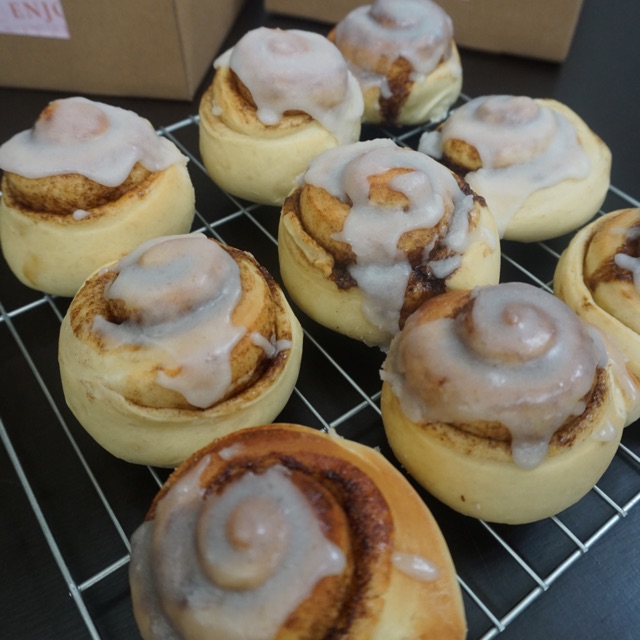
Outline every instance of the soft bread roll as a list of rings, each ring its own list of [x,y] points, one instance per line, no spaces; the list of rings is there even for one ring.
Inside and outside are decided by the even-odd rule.
[[[75,296],[62,323],[59,345],[59,362],[65,400],[83,427],[108,451],[127,461],[173,468],[214,437],[240,428],[273,420],[289,400],[299,373],[302,345],[302,330],[277,284],[250,254],[222,245],[199,234],[153,239],[118,262],[102,269],[89,278]]]
[[[256,202],[280,206],[294,185],[294,181],[316,154],[340,144],[351,143],[359,138],[363,101],[358,85],[336,47],[320,35],[306,31],[259,28],[248,33],[231,49],[217,59],[214,80],[203,96],[200,105],[200,149],[204,164],[211,178],[222,188],[232,194]]]
[[[410,125],[440,120],[445,117],[449,108],[459,97],[462,84],[462,71],[458,51],[453,38],[452,20],[439,5],[429,0],[375,0],[372,4],[355,8],[328,35],[345,57],[351,70],[360,83],[365,103],[364,122],[392,125]]]
[[[467,289],[479,284],[498,283],[500,266],[500,244],[494,222],[482,200],[474,196],[465,183],[440,164],[418,152],[401,148],[391,141],[380,139],[345,146],[325,152],[312,161],[298,188],[288,198],[283,207],[279,227],[279,256],[281,273],[286,289],[299,307],[313,319],[331,329],[371,345],[386,347],[406,318],[424,299],[451,289]]]
[[[559,260],[554,277],[554,292],[582,317],[616,342],[627,360],[627,366],[640,377],[640,288],[638,239],[640,235],[640,208],[629,208],[612,212],[599,217],[575,234]]]
[[[404,328],[395,338],[383,366],[382,416],[389,443],[401,463],[433,495],[463,514],[491,521],[514,524],[548,518],[575,503],[593,487],[614,457],[624,427],[639,416],[638,383],[605,348],[605,342],[595,328],[589,328],[561,300],[529,284],[509,283],[467,292],[450,292],[428,301],[409,318]]]
[[[1,187],[3,194],[0,204],[0,239],[5,259],[16,277],[27,286],[47,293],[71,297],[90,274],[102,265],[121,257],[149,238],[189,232],[194,216],[194,191],[186,166],[187,160],[170,141],[157,135],[149,123],[132,112],[82,98],[76,97],[51,102],[43,111],[32,129],[19,133],[0,147],[0,168],[5,170]]]
[[[485,199],[497,223],[502,238],[525,242],[543,240],[562,235],[581,226],[597,213],[606,195],[610,180],[611,154],[607,146],[574,111],[555,100],[500,95],[475,98],[457,109],[436,131],[423,134],[418,149],[440,160],[465,177],[472,188]]]
[[[466,637],[466,625],[460,591],[449,552],[435,520],[408,482],[381,454],[363,445],[297,425],[277,424],[243,430],[213,442],[186,461],[164,484],[144,522],[132,536],[130,582],[135,616],[144,640],[167,638],[234,640],[320,640],[339,637],[349,640],[427,639],[452,640]]]

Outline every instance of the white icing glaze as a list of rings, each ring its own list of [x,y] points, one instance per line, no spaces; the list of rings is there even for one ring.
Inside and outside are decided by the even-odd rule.
[[[439,5],[429,0],[375,0],[372,4],[356,8],[335,26],[335,39],[338,49],[351,51],[347,56],[350,68],[363,87],[378,86],[382,97],[390,97],[391,92],[385,74],[397,58],[403,58],[409,62],[412,68],[411,80],[419,80],[434,70],[441,60],[449,57],[453,35],[452,20]]]
[[[574,127],[566,116],[527,97],[498,95],[476,98],[457,109],[445,122],[440,130],[423,134],[417,150],[436,158],[442,158],[445,141],[454,139],[463,140],[477,149],[483,168],[467,173],[465,177],[472,188],[485,198],[495,218],[502,237],[509,222],[528,197],[534,192],[567,179],[583,179],[589,174],[590,161],[579,141]]]
[[[632,275],[635,288],[640,292],[640,258],[629,255],[627,254],[619,253],[614,256],[614,263],[622,269],[630,271]]]
[[[245,449],[244,445],[239,443],[235,443],[231,445],[222,449],[217,452],[219,456],[225,460],[230,460],[243,452]]]
[[[246,332],[246,328],[232,324],[231,315],[242,294],[238,265],[227,252],[201,234],[158,238],[147,241],[113,267],[118,274],[105,294],[108,299],[121,300],[138,315],[118,325],[98,315],[94,321],[94,330],[103,337],[106,348],[116,348],[123,343],[136,345],[155,352],[159,363],[156,383],[180,393],[195,407],[208,408],[225,394],[232,380],[230,357],[233,348]]]
[[[433,581],[438,578],[439,572],[436,566],[426,558],[418,555],[401,552],[394,552],[392,556],[392,563],[398,570],[415,579],[421,581]]]
[[[634,377],[626,366],[629,360],[621,347],[615,339],[593,325],[587,323],[587,328],[600,352],[600,366],[608,365],[616,382],[625,398],[626,406],[618,408],[623,416],[622,422],[627,422],[627,415],[636,416],[640,411],[640,389]]]
[[[257,117],[264,125],[277,125],[286,111],[299,110],[314,118],[336,137],[339,144],[351,142],[354,124],[359,123],[364,109],[364,104],[360,88],[339,51],[331,42],[321,35],[300,30],[284,30],[261,27],[246,33],[235,46],[217,59],[213,65],[217,68],[228,65],[249,90],[257,108]]]
[[[131,572],[132,590],[137,601],[145,610],[160,638],[224,638],[228,640],[270,640],[283,623],[323,577],[341,574],[345,565],[345,558],[341,550],[327,539],[306,497],[293,482],[286,468],[277,465],[260,474],[248,471],[228,483],[220,492],[206,492],[200,485],[200,477],[208,461],[206,456],[165,494],[156,507],[154,519],[141,525],[132,537]]]
[[[88,211],[80,209],[73,211],[72,217],[74,220],[79,221],[85,219],[91,215],[92,214]]]
[[[605,422],[598,430],[594,431],[591,437],[595,440],[601,442],[610,442],[616,439],[618,435],[618,427],[610,421]]]
[[[290,340],[269,340],[259,332],[252,332],[249,336],[252,343],[262,348],[264,351],[267,358],[272,358],[280,352],[290,349],[292,345]]]
[[[394,339],[381,376],[390,383],[406,415],[414,422],[429,421],[464,424],[479,421],[501,422],[511,432],[513,460],[522,468],[534,468],[545,458],[551,436],[570,417],[578,413],[593,385],[597,368],[602,364],[602,345],[594,342],[593,335],[580,320],[562,301],[538,288],[521,283],[509,283],[477,289],[472,299],[472,306],[453,318],[443,318],[421,323],[408,320],[403,331]]]
[[[433,227],[442,220],[447,203],[452,203],[453,211],[446,235],[441,240],[454,256],[464,251],[471,239],[468,226],[468,215],[473,205],[473,198],[464,194],[449,171],[425,155],[399,147],[391,140],[379,139],[335,148],[325,152],[312,161],[303,178],[307,183],[324,189],[335,197],[353,203],[342,230],[334,235],[335,239],[348,243],[356,255],[356,264],[350,266],[349,271],[365,295],[364,312],[373,324],[394,334],[397,330],[406,287],[412,268],[405,254],[396,247],[404,232]],[[388,186],[406,195],[409,201],[409,207],[384,207],[374,204],[369,197],[369,176],[380,174],[395,168],[406,168],[412,171],[394,177]],[[448,277],[459,265],[459,260],[453,259],[436,265],[437,277]]]
[[[112,187],[122,184],[137,161],[150,171],[160,171],[174,164],[186,164],[187,160],[170,140],[157,135],[149,123],[133,112],[80,97],[72,97],[52,102],[32,128],[17,134],[0,147],[0,168],[28,178],[39,178],[56,175],[71,174],[80,174],[98,183]]]

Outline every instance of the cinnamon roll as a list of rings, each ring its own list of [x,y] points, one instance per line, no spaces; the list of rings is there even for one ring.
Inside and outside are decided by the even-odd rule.
[[[282,210],[279,229],[279,256],[281,273],[286,289],[300,308],[317,322],[347,336],[385,348],[411,312],[427,298],[451,289],[467,289],[480,284],[496,284],[499,278],[500,262],[499,240],[495,224],[483,201],[474,195],[463,180],[435,161],[420,153],[399,147],[392,140],[379,139],[345,146],[324,152],[311,162],[298,187],[287,199]]]
[[[501,236],[507,239],[527,242],[549,239],[575,230],[598,212],[609,186],[612,154],[606,145],[574,111],[555,100],[503,95],[477,97],[456,110],[434,131],[423,134],[418,149],[438,159],[464,176],[473,189],[484,197],[497,222]]]
[[[204,164],[211,178],[222,188],[232,194],[255,202],[280,206],[293,187],[295,178],[304,171],[311,158],[329,148],[359,139],[363,100],[357,81],[348,70],[345,60],[335,46],[322,36],[307,31],[271,29],[262,27],[249,32],[233,47],[215,61],[216,72],[212,83],[203,96],[200,105],[200,150]]]
[[[510,524],[530,522],[551,516],[575,503],[594,486],[613,458],[624,427],[639,416],[638,381],[629,375],[596,329],[588,326],[558,298],[540,289],[519,282],[479,288],[470,292],[452,292],[428,301],[409,318],[403,330],[395,337],[383,366],[382,416],[389,443],[401,463],[431,493],[457,511],[473,517]]]
[[[196,453],[173,473],[157,495],[144,522],[132,535],[130,576],[133,610],[144,640],[166,638],[236,640],[322,640],[330,638],[385,640],[392,638],[435,638],[449,640],[465,638],[466,626],[462,602],[450,554],[435,519],[403,476],[380,454],[368,447],[297,425],[277,424],[246,429],[218,440]]]
[[[248,426],[272,421],[283,408],[293,390],[299,372],[302,344],[302,330],[277,284],[250,254],[222,245],[200,234],[158,238],[145,242],[118,262],[103,268],[90,277],[75,296],[62,323],[59,344],[59,362],[65,400],[83,427],[108,451],[127,461],[173,468],[214,437]]]
[[[627,360],[627,365],[635,375],[640,376],[640,260],[638,240],[640,236],[640,208],[631,208],[612,212],[597,218],[574,235],[559,261],[554,276],[554,292],[577,313],[616,342]]]
[[[72,297],[85,278],[102,265],[123,256],[145,240],[161,235],[185,233],[190,229],[194,215],[194,191],[186,166],[187,160],[171,141],[156,134],[149,122],[130,111],[78,97],[52,101],[42,112],[33,127],[16,135],[0,147],[0,168],[4,170],[0,208],[0,239],[4,256],[12,272],[27,286],[47,293]]]
[[[428,0],[374,0],[372,4],[355,8],[328,35],[345,57],[363,92],[365,107],[363,118],[365,122],[393,125],[410,125],[440,120],[445,117],[449,108],[459,97],[462,84],[462,70],[458,51],[453,38],[453,26],[449,15],[437,4]]]

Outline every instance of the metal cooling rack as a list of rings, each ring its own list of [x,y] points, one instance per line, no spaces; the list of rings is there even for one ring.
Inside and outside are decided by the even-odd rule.
[[[130,465],[112,457],[91,440],[66,408],[57,375],[57,332],[69,301],[31,292],[17,285],[4,294],[0,304],[0,345],[3,361],[2,383],[9,392],[0,405],[0,437],[16,476],[13,497],[33,516],[31,548],[40,550],[34,565],[24,567],[21,584],[41,581],[40,571],[48,571],[50,587],[37,607],[45,609],[46,626],[36,626],[28,637],[46,637],[122,639],[139,637],[130,607],[127,574],[130,535],[141,521],[168,471]],[[468,619],[470,640],[508,636],[509,625],[539,598],[550,597],[555,582],[570,570],[618,524],[640,500],[640,443],[626,434],[613,463],[597,487],[574,507],[547,521],[516,527],[497,526],[463,517],[442,506],[416,486],[440,524],[456,564]],[[380,421],[378,372],[383,354],[323,329],[298,312],[305,331],[305,350],[297,388],[279,419],[325,429],[331,426],[344,436],[381,449],[392,460]],[[160,130],[189,156],[198,209],[194,228],[250,252],[279,279],[277,260],[277,209],[243,202],[220,191],[208,178],[198,156],[198,117],[191,117]],[[530,245],[503,243],[502,280],[522,280],[550,290],[556,261],[567,242],[567,237]],[[363,137],[388,137],[414,149],[425,127],[400,132],[364,129]],[[11,629],[24,624],[31,607],[4,599],[8,610],[1,616]],[[640,205],[637,200],[612,186],[602,211]],[[8,271],[1,274],[5,283],[13,277]]]

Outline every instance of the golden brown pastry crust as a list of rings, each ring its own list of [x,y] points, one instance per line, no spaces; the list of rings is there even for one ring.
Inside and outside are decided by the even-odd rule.
[[[254,202],[280,206],[293,187],[297,176],[305,170],[310,160],[317,154],[338,144],[336,136],[308,114],[298,110],[285,111],[280,121],[273,125],[265,125],[258,119],[256,106],[248,89],[228,66],[222,65],[217,68],[213,81],[203,95],[199,105],[200,131],[200,152],[205,166],[213,181],[227,192]],[[350,139],[356,141],[360,133],[360,118],[353,123]]]
[[[554,292],[578,314],[616,342],[627,360],[627,366],[636,376],[640,376],[640,324],[638,320],[640,297],[633,281],[632,272],[616,264],[615,254],[638,257],[637,240],[634,235],[640,226],[640,208],[629,208],[611,212],[597,218],[576,233],[561,256],[554,275]]]
[[[46,106],[30,129],[17,133],[0,147],[1,165],[4,171],[0,204],[0,239],[4,255],[11,270],[25,285],[46,293],[71,297],[90,274],[104,264],[120,258],[144,241],[154,237],[189,232],[195,212],[195,194],[186,165],[187,159],[170,140],[157,135],[150,123],[133,112],[80,97],[54,100]]]
[[[195,212],[195,194],[186,166],[175,164],[161,171],[150,173],[137,164],[129,179],[117,188],[107,188],[79,175],[64,175],[38,179],[28,179],[6,172],[2,181],[3,196],[0,202],[0,239],[3,253],[11,270],[24,285],[47,293],[70,297],[75,294],[86,277],[105,263],[120,258],[145,240],[158,235],[170,235],[189,232]],[[87,212],[79,217],[73,215],[75,211]]]
[[[340,574],[324,577],[280,627],[274,638],[321,639],[331,637],[380,640],[391,638],[422,639],[432,638],[453,639],[465,638],[466,627],[462,602],[451,558],[439,528],[423,502],[397,470],[380,454],[362,445],[296,425],[274,424],[244,430],[214,442],[186,461],[168,480],[154,501],[147,517],[147,526],[152,526],[158,506],[189,472],[205,461],[200,477],[200,487],[219,492],[249,471],[259,475],[275,467],[286,468],[286,476],[312,500],[311,505],[326,537],[340,548],[346,559],[345,568]],[[138,551],[135,545],[132,560],[132,592],[137,621],[145,638],[152,638],[149,623],[148,595],[140,589]],[[426,560],[435,568],[434,579],[418,579],[402,571],[393,557],[399,553]],[[153,567],[161,566],[163,558],[153,556]]]
[[[405,40],[398,39],[393,57],[387,50],[379,50],[379,40],[373,33],[364,44],[363,32],[353,41],[345,30],[338,39],[335,26],[327,37],[338,46],[360,83],[365,103],[363,122],[388,125],[414,125],[443,119],[460,94],[462,86],[462,71],[459,53],[455,42],[450,40],[445,52],[432,70],[425,74],[417,74],[412,63],[402,52],[415,46],[414,54],[419,55],[419,48],[424,46],[424,41],[410,45],[409,34]],[[412,26],[393,24],[392,16],[373,17],[373,22],[388,28],[390,33],[401,32],[403,28],[411,31]],[[372,82],[371,77],[378,77],[377,81]]]
[[[583,178],[568,178],[551,185],[536,190],[531,193],[513,215],[498,224],[504,239],[528,242],[544,240],[560,236],[581,226],[597,213],[605,198],[609,185],[611,162],[611,152],[607,146],[574,111],[560,102],[550,99],[535,99],[534,102],[544,108],[551,109],[565,117],[575,129],[578,141],[590,164],[588,174]],[[442,162],[464,176],[483,168],[477,148],[465,140],[454,138],[444,142]],[[528,151],[526,145],[518,145],[518,150],[526,155]],[[491,209],[491,193],[484,194]],[[438,129],[442,129],[447,126],[445,121]],[[524,155],[520,162],[525,162]]]
[[[117,325],[131,315],[117,301],[105,301],[104,292],[117,276],[107,265],[87,280],[74,298],[62,323],[59,346],[59,361],[65,399],[81,424],[99,443],[116,456],[132,462],[173,468],[212,438],[246,426],[270,421],[281,411],[293,390],[300,367],[302,344],[302,330],[277,283],[249,254],[229,247],[223,247],[239,265],[243,294],[233,312],[232,321],[247,330],[230,354],[231,380],[225,393],[209,407],[194,406],[178,389],[168,388],[157,376],[179,376],[180,369],[173,370],[154,358],[163,353],[135,344],[107,345],[100,331],[95,329],[95,318],[102,318]],[[272,342],[274,353],[267,353],[263,345]],[[176,302],[169,300],[166,304],[169,309]],[[189,308],[177,314],[188,316]]]
[[[496,522],[514,524],[530,522],[554,515],[578,501],[592,488],[607,468],[617,449],[624,427],[638,416],[637,380],[629,380],[612,358],[603,368],[598,368],[582,414],[569,416],[551,437],[546,455],[535,468],[526,468],[514,463],[511,431],[499,422],[482,418],[461,422],[446,422],[424,418],[409,417],[389,378],[383,382],[381,405],[384,427],[391,446],[398,459],[423,487],[443,502],[465,515]],[[470,293],[461,291],[445,294],[424,304],[412,320],[418,325],[458,316],[468,306]],[[425,395],[438,381],[415,381]],[[633,397],[626,395],[625,382],[633,384]],[[404,372],[404,376],[415,375],[413,368]],[[522,402],[524,398],[518,397],[513,402]]]
[[[341,231],[352,205],[328,193],[325,189],[305,183],[288,197],[283,206],[279,226],[279,256],[281,273],[286,288],[298,306],[314,320],[333,330],[372,345],[387,345],[393,333],[373,322],[364,310],[367,299],[348,270],[357,260],[349,243],[334,239],[334,235]],[[467,289],[477,285],[497,283],[500,269],[499,242],[494,222],[483,200],[474,195],[473,205],[468,215],[469,236],[473,238],[463,253],[460,266],[445,277],[436,277],[426,266],[428,260],[442,259],[451,254],[445,240],[451,224],[452,202],[445,202],[446,213],[434,227],[417,229],[404,233],[398,242],[398,248],[410,261],[413,269],[405,291],[398,329],[405,320],[424,300],[448,290]],[[381,207],[408,206],[407,196],[389,186],[395,177],[411,170],[397,168],[369,178],[371,202]],[[464,193],[471,193],[464,181],[454,176]],[[428,259],[424,255],[425,247],[431,247]]]

